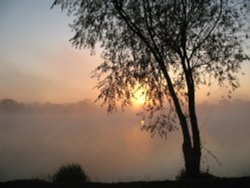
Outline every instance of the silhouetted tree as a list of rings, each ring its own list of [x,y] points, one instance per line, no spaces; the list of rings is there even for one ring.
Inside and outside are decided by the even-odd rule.
[[[121,102],[122,108],[131,105],[132,90],[138,84],[145,89],[147,99],[145,103],[143,117],[146,121],[142,128],[154,134],[159,133],[162,137],[175,128],[175,120],[178,118],[183,137],[183,150],[186,174],[190,177],[199,176],[200,172],[201,145],[199,129],[197,122],[195,103],[195,90],[201,85],[211,86],[212,82],[217,81],[219,86],[226,86],[230,93],[240,86],[237,77],[241,67],[241,63],[249,58],[244,51],[244,39],[248,37],[245,33],[246,29],[244,24],[249,6],[249,0],[129,0],[55,0],[52,6],[60,4],[62,9],[68,9],[68,13],[76,17],[71,26],[75,34],[71,41],[76,48],[89,48],[93,53],[96,43],[102,47],[104,61],[95,71],[93,75],[99,79],[97,87],[100,91],[98,99],[108,106],[107,111],[114,111],[117,107],[117,101]]]

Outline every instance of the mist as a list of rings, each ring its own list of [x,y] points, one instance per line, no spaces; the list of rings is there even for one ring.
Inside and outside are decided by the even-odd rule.
[[[83,168],[92,181],[110,182],[127,181],[174,179],[184,165],[181,148],[182,140],[181,131],[175,131],[169,134],[165,140],[156,136],[152,138],[149,133],[141,131],[140,117],[136,115],[137,111],[132,109],[110,114],[91,101],[86,99],[77,103],[59,104],[37,104],[26,104],[12,100],[2,100],[0,104],[0,181],[38,177],[44,178],[54,173],[55,169],[64,164],[79,163]],[[197,106],[203,148],[202,169],[218,176],[243,176],[250,175],[250,125],[250,102],[238,100],[231,101],[223,100],[217,105],[205,102]]]

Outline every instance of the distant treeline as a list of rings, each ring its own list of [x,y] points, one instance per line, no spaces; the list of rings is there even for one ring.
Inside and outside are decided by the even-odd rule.
[[[16,100],[10,99],[4,99],[0,100],[0,112],[8,112],[6,113],[15,112],[67,112],[86,111],[90,111],[97,108],[97,107],[91,100],[87,99],[74,103],[68,103],[58,104],[48,103],[42,104],[36,103],[28,104],[21,102],[17,102]]]
[[[1,100],[0,101],[0,112],[8,112],[6,113],[15,112],[60,112],[58,113],[64,112],[68,113],[85,112],[92,112],[98,110],[105,110],[105,108],[99,108],[99,105],[93,102],[89,99],[85,99],[81,101],[73,103],[61,103],[63,104],[46,103],[42,104],[38,103],[31,103],[31,104],[20,102],[15,101],[17,100],[9,99],[3,99]],[[225,108],[225,107],[230,109],[241,108],[250,108],[250,101],[246,101],[238,99],[233,100],[221,99],[218,104],[213,104],[206,101],[198,105],[197,104],[197,109],[203,111],[201,110],[205,110],[209,108]]]

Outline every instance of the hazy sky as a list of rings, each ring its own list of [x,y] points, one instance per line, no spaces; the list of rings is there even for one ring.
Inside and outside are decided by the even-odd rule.
[[[72,48],[69,40],[72,36],[71,30],[68,25],[72,20],[57,7],[52,10],[50,8],[53,0],[2,0],[0,2],[0,69],[0,98],[13,98],[18,100],[31,102],[36,101],[42,102],[46,101],[55,102],[62,102],[77,101],[84,98],[89,98],[95,96],[95,92],[92,89],[95,83],[90,77],[91,72],[101,60],[98,55],[94,57],[90,55],[89,51],[82,51]]]
[[[43,102],[47,101],[56,103],[65,102],[72,102],[87,98],[94,99],[97,95],[97,91],[93,90],[96,80],[90,78],[90,73],[102,60],[100,57],[100,49],[97,50],[96,56],[90,56],[89,50],[77,50],[71,47],[69,40],[73,35],[68,24],[74,19],[66,16],[66,12],[61,12],[60,8],[56,6],[53,10],[49,9],[54,0],[0,0],[0,98],[12,98],[21,101],[32,102],[36,101]],[[241,79],[241,83],[242,87],[235,92],[233,96],[239,98],[246,100],[250,100],[250,89],[249,85],[250,77],[250,65],[248,61],[243,67],[245,74]],[[223,89],[213,87],[208,90],[213,94],[210,98],[206,98],[206,93],[203,88],[198,95],[198,101],[207,100],[218,98],[224,93]]]

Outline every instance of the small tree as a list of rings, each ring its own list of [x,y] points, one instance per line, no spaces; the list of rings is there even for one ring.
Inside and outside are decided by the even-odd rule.
[[[64,165],[57,169],[53,176],[52,177],[52,181],[55,182],[64,182],[75,181],[79,181],[84,182],[89,181],[89,179],[83,170],[80,165],[76,164],[67,164],[69,165]]]
[[[52,6],[60,4],[62,9],[68,9],[69,13],[75,16],[75,20],[71,26],[75,33],[71,41],[76,48],[89,48],[93,51],[97,42],[103,49],[104,62],[95,70],[94,75],[100,80],[96,87],[101,91],[97,99],[108,105],[107,110],[112,111],[116,110],[116,102],[120,100],[123,108],[131,104],[132,92],[138,82],[141,88],[146,88],[147,99],[144,105],[143,117],[145,121],[143,128],[153,134],[159,133],[162,137],[175,128],[177,117],[183,136],[183,143],[182,148],[184,156],[186,174],[190,177],[196,177],[200,175],[201,144],[196,112],[195,91],[201,85],[211,86],[212,82],[217,81],[219,86],[227,86],[229,93],[239,87],[237,76],[241,67],[241,63],[249,58],[244,51],[245,28],[244,23],[249,6],[248,0],[148,0],[55,0]]]

